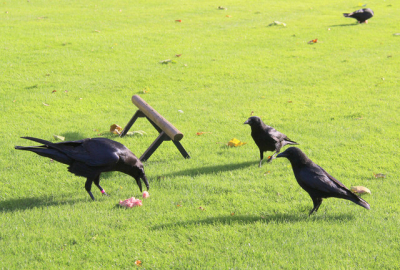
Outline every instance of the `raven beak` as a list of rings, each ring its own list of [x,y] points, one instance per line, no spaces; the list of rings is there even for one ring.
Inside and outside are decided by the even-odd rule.
[[[135,179],[139,187],[140,191],[141,193],[142,191],[142,183],[141,185],[140,177],[135,177]]]
[[[147,179],[145,175],[143,173],[143,177],[142,175],[141,178],[145,184],[147,188],[148,191],[149,189],[149,184]]]
[[[247,120],[243,123],[246,124],[250,124],[250,122],[251,121]]]
[[[278,158],[283,157],[287,157],[286,153],[284,152],[279,154],[275,157]]]

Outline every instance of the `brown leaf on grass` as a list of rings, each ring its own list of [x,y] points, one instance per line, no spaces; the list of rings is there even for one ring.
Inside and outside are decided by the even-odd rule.
[[[360,195],[363,194],[367,194],[365,193],[371,194],[371,192],[368,188],[361,186],[352,186],[351,189],[352,192]]]
[[[230,215],[233,216],[236,214],[233,212],[232,211]]]
[[[182,56],[182,54],[177,54],[174,56],[178,57]]]
[[[223,10],[227,10],[227,8],[222,6],[219,6],[218,9]]]
[[[377,173],[377,174],[374,173],[375,178],[386,178],[386,175],[381,173]]]
[[[135,262],[135,266],[136,265],[140,267],[142,266],[142,261],[138,260],[136,260]]]
[[[318,42],[318,39],[312,39],[314,40],[311,40],[307,43],[309,44],[313,44]]]
[[[175,20],[175,22],[182,22],[182,20],[178,19],[180,20]]]
[[[205,210],[205,208],[201,207],[198,208],[203,211]]]
[[[231,147],[237,147],[242,146],[248,143],[244,142],[242,142],[239,140],[235,138],[234,138],[230,140],[227,145]]]
[[[53,90],[52,93],[58,92],[57,91],[57,90]]]
[[[231,18],[233,16],[229,15],[226,15],[226,17]]]
[[[115,124],[114,124],[110,126],[110,131],[111,133],[120,135],[122,133],[119,133],[123,130],[122,129],[119,125]]]
[[[253,116],[254,115],[254,111],[251,111],[250,116]]]
[[[208,133],[213,133],[211,132],[197,132],[196,135],[198,136]]]

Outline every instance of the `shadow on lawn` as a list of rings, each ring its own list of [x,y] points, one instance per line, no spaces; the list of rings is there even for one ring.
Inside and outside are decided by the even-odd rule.
[[[58,199],[51,196],[45,196],[41,197],[33,197],[19,198],[11,199],[4,201],[0,201],[0,212],[10,212],[22,210],[27,210],[35,208],[40,208],[59,205],[74,204],[80,201],[87,201],[86,199],[78,200],[71,197],[70,199]]]
[[[181,171],[174,172],[160,176],[156,177],[158,178],[163,177],[184,176],[195,176],[203,174],[211,174],[221,172],[232,171],[245,168],[251,166],[256,166],[258,165],[258,161],[249,161],[247,162],[240,163],[234,164],[227,164],[211,166],[200,167]]]
[[[328,26],[331,27],[342,27],[351,26],[355,26],[359,24],[357,23],[354,23],[350,24],[341,24]]]
[[[292,223],[306,221],[314,221],[316,220],[332,222],[339,221],[349,221],[355,218],[350,214],[328,215],[322,214],[309,217],[308,214],[300,214],[296,213],[294,214],[279,214],[269,215],[264,217],[258,216],[246,216],[242,215],[211,217],[203,219],[195,220],[184,222],[179,222],[163,224],[151,227],[153,230],[168,229],[172,229],[178,227],[182,227],[204,225],[225,225],[246,224],[250,224],[258,222],[263,223],[275,223],[279,224]]]

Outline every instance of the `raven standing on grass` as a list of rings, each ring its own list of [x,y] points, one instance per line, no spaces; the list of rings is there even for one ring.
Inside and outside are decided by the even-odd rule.
[[[322,202],[323,198],[334,197],[349,200],[369,210],[370,206],[366,201],[354,194],[340,182],[329,174],[323,169],[312,161],[298,148],[294,147],[290,147],[276,157],[286,157],[291,163],[294,174],[298,183],[310,196],[313,201],[314,206],[309,215],[318,210]]]
[[[359,22],[357,23],[368,23],[368,21],[366,21],[374,16],[374,12],[370,9],[368,8],[366,9],[362,9],[355,11],[351,13],[343,13],[343,16],[346,17],[350,17],[355,19]]]
[[[99,177],[102,172],[119,171],[127,174],[135,178],[141,192],[142,192],[141,178],[149,190],[149,184],[147,179],[141,162],[130,150],[120,143],[104,138],[89,138],[76,141],[70,141],[55,143],[40,139],[31,137],[21,137],[33,141],[44,144],[39,146],[28,146],[30,147],[15,146],[15,149],[32,151],[39,155],[50,158],[59,162],[69,165],[68,170],[78,176],[82,176],[88,178],[84,187],[94,201],[94,197],[91,192],[91,188],[93,181],[104,195],[107,195],[104,190],[99,184],[100,180]]]
[[[243,124],[249,124],[251,128],[251,135],[254,140],[260,151],[260,158],[259,167],[261,167],[263,158],[263,152],[268,151],[277,151],[266,161],[269,162],[273,159],[275,155],[279,153],[282,147],[288,144],[293,145],[297,145],[299,144],[289,139],[286,135],[263,123],[263,122],[260,118],[256,116],[252,116]]]

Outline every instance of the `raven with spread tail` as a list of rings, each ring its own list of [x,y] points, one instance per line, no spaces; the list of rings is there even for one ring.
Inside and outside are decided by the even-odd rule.
[[[298,183],[310,196],[313,201],[314,207],[309,213],[309,215],[318,210],[324,198],[334,197],[349,200],[369,210],[370,206],[366,201],[354,194],[343,184],[329,174],[322,168],[309,159],[299,148],[291,147],[278,155],[277,158],[285,157],[290,161],[296,179]]]

